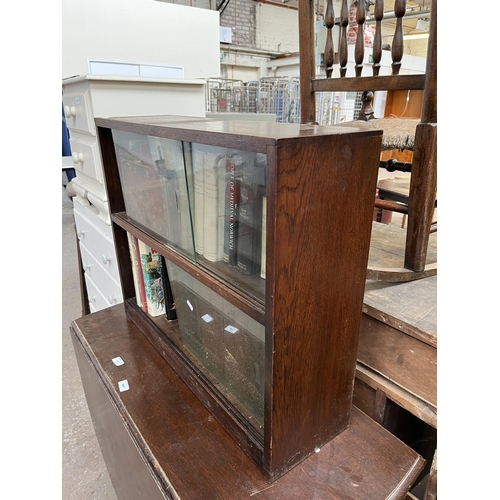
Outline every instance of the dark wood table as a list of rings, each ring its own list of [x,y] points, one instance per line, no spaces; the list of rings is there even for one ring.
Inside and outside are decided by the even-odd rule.
[[[368,281],[365,290],[363,311],[358,349],[357,378],[376,390],[381,390],[397,403],[431,426],[437,429],[437,275],[405,283],[392,283]]]
[[[147,498],[151,500],[167,498],[196,500],[225,499],[230,500],[251,499],[274,500],[302,498],[321,500],[357,500],[402,499],[423,469],[425,461],[417,453],[357,408],[352,407],[350,427],[326,445],[272,484],[267,482],[260,471],[201,403],[127,316],[123,303],[79,319],[71,325],[72,339],[91,416],[107,467],[117,495],[121,499]],[[112,360],[119,356],[125,362],[117,367]],[[129,389],[121,392],[119,387],[126,379]]]

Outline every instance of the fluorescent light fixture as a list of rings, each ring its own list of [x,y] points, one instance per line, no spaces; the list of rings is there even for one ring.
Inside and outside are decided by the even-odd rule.
[[[416,28],[417,30],[428,31],[429,29],[429,22],[424,19],[418,19],[416,24]]]

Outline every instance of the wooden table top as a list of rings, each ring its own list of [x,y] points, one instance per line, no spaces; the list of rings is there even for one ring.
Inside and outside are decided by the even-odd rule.
[[[350,427],[322,448],[272,484],[267,482],[255,464],[249,459],[149,342],[126,314],[124,303],[75,320],[71,327],[76,345],[82,348],[124,421],[139,449],[143,451],[157,482],[166,490],[173,487],[177,495],[184,499],[269,500],[288,500],[292,498],[351,500],[403,499],[423,467],[423,458],[359,410],[352,406]],[[119,393],[118,382],[128,380],[129,390]],[[119,355],[125,363],[117,367],[111,360]]]

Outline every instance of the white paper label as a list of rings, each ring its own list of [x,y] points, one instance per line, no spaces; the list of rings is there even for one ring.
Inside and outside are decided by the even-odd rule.
[[[112,361],[116,366],[120,366],[124,364],[124,362],[122,358],[120,357],[115,357],[117,358],[113,358]]]
[[[129,390],[129,385],[127,380],[126,379],[119,382],[118,383],[118,387],[121,393],[122,392]]]
[[[202,318],[205,322],[209,323],[209,322],[213,321],[213,319],[209,314],[205,314]]]
[[[236,333],[238,330],[239,329],[231,325],[229,325],[224,329],[227,331],[232,334]]]
[[[187,303],[191,311],[195,310],[194,309],[192,305],[188,299],[187,302]]]

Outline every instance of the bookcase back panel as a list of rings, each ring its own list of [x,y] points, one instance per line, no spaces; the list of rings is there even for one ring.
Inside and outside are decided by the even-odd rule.
[[[176,308],[180,336],[171,338],[220,392],[243,416],[245,420],[252,424],[259,433],[263,434],[264,407],[264,327],[174,264],[166,259],[169,279]]]

